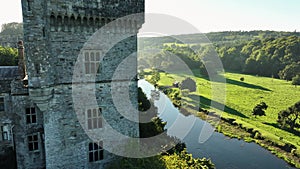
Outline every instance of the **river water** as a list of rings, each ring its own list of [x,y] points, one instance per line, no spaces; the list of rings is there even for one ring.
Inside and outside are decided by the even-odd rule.
[[[188,152],[193,154],[193,157],[203,158],[202,157],[210,158],[215,165],[217,169],[292,169],[293,167],[289,166],[285,161],[275,156],[265,149],[254,143],[248,143],[241,140],[229,138],[218,132],[212,132],[210,136],[209,131],[211,130],[203,131],[204,125],[209,128],[213,128],[209,124],[199,118],[192,115],[186,116],[182,115],[179,110],[175,107],[165,94],[159,91],[159,96],[154,99],[154,103],[158,110],[158,116],[167,123],[166,127],[168,135],[175,136],[180,139],[186,144]],[[143,90],[147,97],[151,99],[151,90],[154,90],[154,86],[144,80],[139,80],[138,84]],[[202,134],[207,132],[208,134]]]

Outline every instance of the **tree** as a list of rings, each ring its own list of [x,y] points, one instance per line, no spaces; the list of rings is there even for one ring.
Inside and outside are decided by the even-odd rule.
[[[213,163],[211,161],[204,158],[200,159],[201,158],[193,158],[192,154],[188,154],[185,148],[183,151],[179,152],[175,152],[175,153],[168,156],[164,156],[163,158],[165,162],[166,166],[166,168],[177,168],[184,169],[188,168],[199,169],[214,169],[215,167]]]
[[[264,102],[262,102],[258,104],[253,108],[252,114],[256,117],[256,115],[263,116],[265,116],[266,115],[264,109],[265,111],[268,107],[266,103]]]
[[[250,57],[245,61],[244,72],[245,73],[254,74],[258,74],[258,66],[257,62],[254,58],[250,58]]]
[[[182,81],[181,86],[181,90],[187,89],[191,92],[195,92],[196,90],[196,86],[197,88],[196,83],[193,79],[192,79],[188,77],[187,79],[186,77],[186,79]]]
[[[17,49],[12,48],[8,47],[1,47],[0,45],[0,66],[16,66],[18,63],[18,54]]]
[[[296,85],[294,86],[299,85],[300,85],[300,75],[296,75],[296,76],[292,78],[292,85]]]
[[[140,87],[138,89],[138,103],[139,105],[138,110],[140,111],[144,111],[148,110],[151,106],[151,104],[147,97]]]
[[[3,24],[1,27],[1,32],[0,34],[3,35],[11,35],[9,36],[18,35],[22,35],[23,33],[23,24],[21,23],[12,22],[12,23]]]
[[[299,120],[300,112],[300,101],[291,106],[287,110],[283,110],[278,113],[278,119],[277,121],[283,128],[289,126],[290,128],[290,129],[294,130],[295,127],[299,128],[300,124]]]
[[[152,74],[150,79],[149,80],[150,83],[154,84],[154,86],[157,86],[157,83],[160,79],[160,75],[158,71],[157,70],[153,70],[155,71],[152,71]]]
[[[300,62],[296,63],[296,62],[291,63],[293,64],[288,65],[282,70],[279,72],[279,76],[281,79],[288,80],[292,80],[292,78],[296,76],[296,75],[300,73]]]

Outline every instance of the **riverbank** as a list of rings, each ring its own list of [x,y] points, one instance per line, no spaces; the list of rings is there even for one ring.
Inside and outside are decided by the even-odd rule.
[[[206,105],[205,109],[213,113],[208,113],[205,111],[200,111],[192,109],[193,105],[190,96],[179,96],[180,99],[174,99],[174,93],[170,92],[165,92],[175,105],[181,104],[185,114],[188,113],[193,114],[209,122],[216,127],[216,131],[220,132],[229,137],[242,139],[248,142],[254,142],[267,149],[278,157],[283,159],[293,166],[300,168],[299,153],[299,137],[293,134],[270,125],[266,125],[266,123],[276,122],[276,115],[273,114],[278,110],[273,111],[272,117],[268,111],[267,114],[268,118],[255,118],[245,114],[246,118],[242,118],[235,115],[228,111],[228,107],[232,107],[234,103],[227,105],[228,100],[232,101],[232,95],[227,97],[226,102],[227,109],[224,113],[220,111],[211,110],[208,103],[203,103],[203,98],[201,101],[201,107]],[[180,81],[185,78],[177,75],[161,73],[161,79],[158,83],[162,91],[170,87],[174,81]],[[259,93],[260,97],[267,98],[270,93],[274,95],[278,94],[278,88],[274,89],[267,85],[266,84],[266,89],[272,90],[272,92],[266,91],[253,91],[253,89],[247,89],[247,93],[249,97],[253,97],[251,92]],[[196,78],[198,90],[202,88],[201,92],[195,92],[191,94],[194,96],[198,94],[201,97],[199,93],[206,98],[210,97],[204,94],[209,93],[203,90],[203,84],[208,84],[207,86],[211,85],[210,82],[204,79]],[[252,81],[250,80],[270,81],[271,85],[282,85],[284,82],[273,79],[267,78],[251,77],[247,75],[243,75],[247,81]],[[230,75],[230,79],[236,78],[242,75],[239,74]],[[221,114],[221,119],[218,125],[213,123],[218,120]],[[227,91],[233,90],[229,84],[230,89],[227,86]],[[239,110],[234,110],[239,113],[244,112]],[[240,92],[238,98],[242,99]],[[273,110],[275,105],[271,105]],[[174,91],[178,91],[175,87]],[[294,89],[294,94],[297,93]],[[288,99],[284,97],[281,99]],[[271,98],[276,100],[278,98]],[[242,87],[235,84],[238,87]],[[287,88],[287,85],[283,86]],[[276,108],[281,109],[283,108]]]
[[[294,167],[300,168],[299,154],[297,154],[289,144],[284,143],[280,142],[276,142],[275,140],[263,136],[259,131],[245,125],[244,127],[243,123],[237,123],[237,119],[221,117],[213,112],[209,112],[207,115],[207,112],[197,112],[194,110],[187,108],[181,108],[185,110],[185,115],[192,114],[208,122],[217,129],[215,131],[223,134],[228,137],[233,138],[241,139],[249,143],[254,142],[265,148],[278,157],[284,160],[289,164]],[[175,105],[179,104],[174,102],[174,106]],[[216,120],[218,122],[216,125]]]
[[[289,144],[278,142],[275,140],[263,136],[259,131],[245,125],[244,127],[242,123],[240,123],[236,122],[236,119],[231,118],[227,118],[221,117],[221,119],[218,124],[214,124],[216,117],[217,119],[220,117],[213,115],[215,114],[210,114],[208,115],[203,112],[198,112],[197,114],[193,114],[208,122],[216,128],[215,131],[223,134],[228,137],[233,138],[241,139],[247,142],[254,142],[258,144],[271,152],[271,153],[284,160],[289,164],[294,167],[300,168],[299,154],[297,154]],[[204,116],[205,118],[202,117]]]
[[[117,157],[117,160],[114,160],[108,167],[109,169],[122,168],[138,169],[142,168],[169,169],[173,168],[180,169],[193,168],[198,169],[202,168],[209,169],[215,169],[215,167],[211,160],[204,158],[195,158],[192,154],[188,153],[186,149],[186,145],[178,140],[178,138],[169,136],[164,133],[165,127],[167,123],[162,121],[158,116],[158,108],[154,105],[154,101],[147,97],[142,88],[138,88],[138,101],[139,105],[138,109],[140,112],[140,121],[147,121],[147,123],[139,123],[140,134],[140,138],[145,138],[139,141],[139,145],[135,144],[134,146],[140,146],[145,151],[144,147],[148,147],[149,143],[147,139],[155,136],[160,135],[162,142],[157,139],[152,140],[151,144],[163,146],[165,150],[162,149],[158,151],[156,156],[140,158]]]

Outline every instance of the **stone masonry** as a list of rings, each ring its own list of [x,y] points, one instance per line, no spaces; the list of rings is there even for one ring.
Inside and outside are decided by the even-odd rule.
[[[133,108],[137,108],[137,86],[136,69],[137,33],[144,21],[143,17],[139,19],[124,16],[144,12],[144,0],[22,0],[24,31],[24,49],[22,43],[18,42],[20,58],[18,70],[20,76],[10,81],[9,90],[1,90],[5,101],[5,111],[9,119],[13,119],[14,129],[14,139],[17,157],[17,165],[19,169],[88,169],[105,168],[106,164],[115,159],[114,155],[105,149],[113,146],[118,149],[123,140],[108,129],[112,128],[127,137],[139,137],[138,112],[129,108],[125,115],[119,112],[112,95],[116,96],[129,94],[129,102]],[[127,59],[130,54],[131,58],[126,66],[120,66],[123,61]],[[129,106],[121,102],[124,98],[120,96],[116,99],[122,103],[118,106],[124,107]],[[85,102],[93,95],[97,103]],[[79,74],[74,74],[79,67]],[[99,37],[91,41],[95,35]],[[82,80],[74,80],[74,76]],[[97,42],[100,36],[101,41]],[[25,54],[21,52],[25,49]]]

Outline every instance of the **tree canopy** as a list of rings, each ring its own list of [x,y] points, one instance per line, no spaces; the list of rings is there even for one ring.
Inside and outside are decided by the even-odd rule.
[[[288,127],[293,130],[295,129],[293,128],[299,128],[300,126],[299,115],[300,117],[300,101],[299,101],[292,106],[285,110],[280,111],[278,114],[278,119],[277,121],[283,128]]]
[[[4,47],[0,46],[0,66],[16,66],[18,63],[18,53],[17,49],[8,47]]]
[[[156,86],[158,81],[160,80],[160,75],[158,71],[157,70],[153,70],[155,71],[152,71],[151,78],[150,77],[149,82],[155,85]]]
[[[266,115],[264,109],[265,111],[268,107],[266,103],[264,102],[262,102],[258,104],[253,108],[252,114],[256,117],[257,115],[260,116],[265,116]]]
[[[300,75],[296,75],[296,76],[292,78],[292,84],[295,85],[300,85]]]
[[[21,23],[14,22],[10,23],[2,24],[1,29],[0,35],[11,35],[9,36],[18,35],[22,35],[23,33],[23,24]]]
[[[232,71],[242,73],[264,76],[279,78],[291,81],[290,80],[298,74],[300,74],[300,32],[285,32],[263,31],[251,31],[249,32],[219,32],[204,34],[181,35],[170,37],[142,38],[139,43],[141,49],[158,49],[154,58],[153,52],[140,52],[142,53],[139,57],[139,63],[143,64],[145,68],[158,65],[164,68],[169,67],[178,68],[180,67],[179,63],[173,62],[171,58],[175,56],[179,58],[187,64],[191,70],[200,70],[200,74],[205,76],[208,74],[206,70],[212,70],[208,67],[213,67],[215,71],[210,73],[214,74],[221,70],[213,65],[214,62],[210,62],[211,55],[218,55],[223,64],[224,69],[227,71]],[[212,43],[213,44],[200,44],[201,40],[205,39],[205,34]],[[155,62],[155,60],[160,60],[160,62]]]
[[[299,72],[300,74],[300,62],[294,62],[290,64],[285,66],[285,68],[279,72],[279,76],[281,79],[288,80],[292,80],[292,78],[296,76]]]

